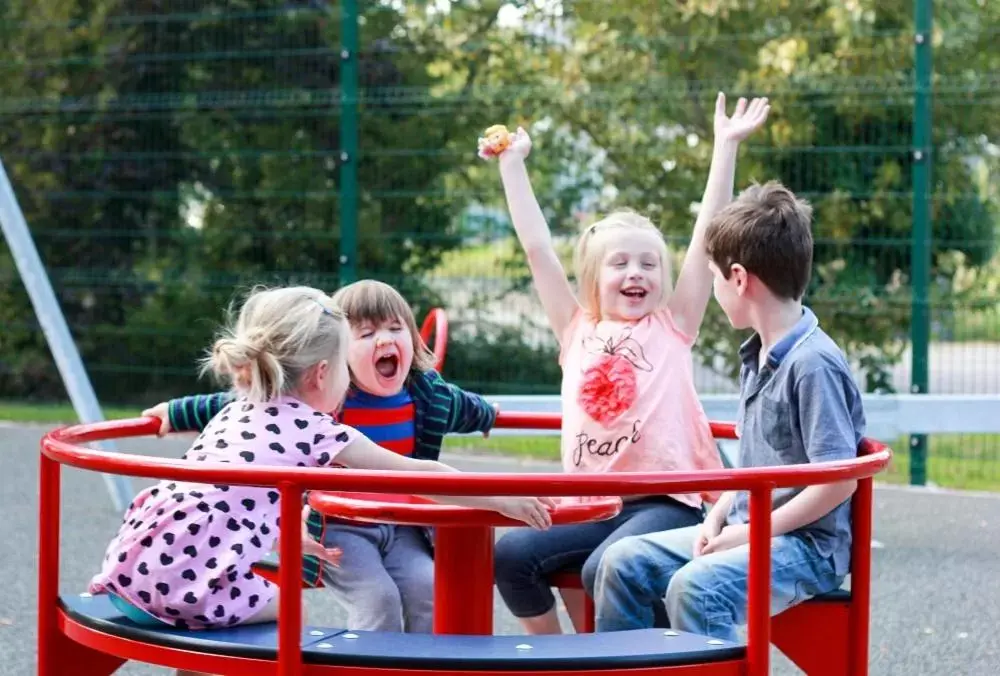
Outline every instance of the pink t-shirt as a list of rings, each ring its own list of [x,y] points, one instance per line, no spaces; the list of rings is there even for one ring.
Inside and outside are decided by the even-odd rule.
[[[566,472],[682,471],[722,468],[722,463],[705,414],[694,388],[692,346],[694,339],[677,328],[668,310],[659,310],[634,323],[605,320],[597,322],[588,314],[578,309],[563,337],[560,361],[562,368],[562,463]],[[718,495],[677,494],[671,497],[698,508],[703,497],[713,502]]]

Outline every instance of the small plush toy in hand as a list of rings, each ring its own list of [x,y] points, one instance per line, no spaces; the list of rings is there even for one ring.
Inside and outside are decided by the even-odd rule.
[[[509,147],[513,141],[513,137],[504,125],[493,125],[485,130],[484,135],[478,139],[478,155],[484,159],[489,159],[497,156]]]

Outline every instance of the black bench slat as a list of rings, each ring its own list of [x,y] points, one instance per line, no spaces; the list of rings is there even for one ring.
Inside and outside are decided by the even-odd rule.
[[[474,671],[631,669],[645,667],[673,666],[743,659],[745,651],[744,645],[718,641],[711,643],[708,637],[682,632],[666,632],[660,628],[593,634],[518,636],[434,635],[428,634],[393,634],[377,632],[349,631],[313,645],[304,652],[304,661],[315,664],[408,669],[433,671],[447,669]]]
[[[621,669],[703,663],[742,659],[746,651],[742,644],[712,641],[708,637],[687,633],[650,629],[593,634],[522,636],[441,635],[354,631],[306,626],[302,638],[304,662],[320,665],[396,668],[433,671],[447,669],[482,671]],[[273,623],[196,631],[140,626],[124,617],[105,596],[66,596],[60,598],[60,604],[72,620],[98,631],[151,644],[192,651],[248,658],[273,660],[277,659],[277,625]]]
[[[806,602],[849,602],[851,599],[851,591],[848,589],[843,589],[841,588],[815,597]]]
[[[249,625],[239,625],[229,628],[194,631],[173,628],[165,625],[161,628],[140,625],[127,618],[112,605],[107,594],[93,595],[64,595],[60,597],[60,605],[71,619],[92,629],[150,644],[173,648],[248,658],[275,660],[277,653],[277,626],[274,622]],[[307,626],[302,631],[302,644],[304,649],[313,644],[331,639],[344,629]]]

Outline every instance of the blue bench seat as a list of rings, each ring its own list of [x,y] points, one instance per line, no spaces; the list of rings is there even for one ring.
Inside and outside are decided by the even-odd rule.
[[[744,659],[745,646],[688,633],[650,629],[608,633],[530,636],[437,635],[355,631],[307,626],[302,632],[303,662],[320,665],[427,670],[493,671],[624,669],[706,663]],[[275,660],[277,656],[277,624],[246,625],[227,629],[195,631],[139,626],[121,615],[105,596],[80,596],[64,595],[59,603],[71,620],[94,630],[150,644],[192,651],[247,658]]]
[[[127,618],[111,604],[108,596],[103,594],[91,595],[61,595],[59,604],[69,618],[82,625],[97,631],[150,644],[179,649],[257,659],[275,659],[278,639],[277,625],[273,623],[237,626],[223,629],[196,631],[176,629],[165,625],[161,628],[140,625]],[[303,628],[302,644],[304,648],[330,639],[345,630],[307,626]]]

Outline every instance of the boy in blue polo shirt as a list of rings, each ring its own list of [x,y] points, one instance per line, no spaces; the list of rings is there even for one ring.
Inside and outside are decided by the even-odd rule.
[[[741,346],[740,395],[737,432],[740,439],[740,465],[746,467],[802,464],[855,457],[865,426],[861,395],[844,356],[801,300],[810,277],[812,262],[811,207],[778,182],[751,186],[714,218],[705,236],[716,298],[735,329],[753,328],[754,334]],[[672,628],[736,642],[736,627],[745,623],[747,608],[749,493],[741,491],[723,494],[701,525],[622,539],[607,549],[601,561],[595,587],[598,632],[653,627],[652,603],[663,598]],[[850,501],[856,481],[773,491],[771,562],[771,611],[773,615],[809,598],[839,588],[850,568],[851,528]]]

